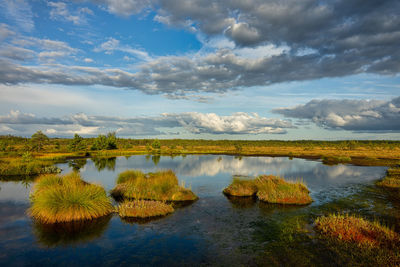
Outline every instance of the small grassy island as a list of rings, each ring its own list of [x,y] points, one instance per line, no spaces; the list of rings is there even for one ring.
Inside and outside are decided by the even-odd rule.
[[[147,218],[164,216],[174,212],[174,208],[170,205],[160,201],[146,200],[134,200],[132,201],[126,201],[122,203],[117,207],[118,213],[122,218]]]
[[[56,223],[95,219],[109,214],[115,211],[104,189],[98,185],[88,183],[82,180],[79,174],[75,173],[71,173],[66,175],[46,175],[39,177],[31,194],[31,200],[32,204],[29,213],[33,218],[42,223]]]
[[[116,199],[154,200],[159,201],[193,201],[197,199],[197,197],[191,190],[184,187],[184,185],[179,186],[178,180],[174,172],[170,170],[166,171],[161,171],[153,173],[148,173],[146,174],[138,170],[128,170],[121,173],[118,177],[116,187],[111,191],[111,195]]]
[[[382,225],[378,222],[370,222],[362,218],[346,215],[337,215],[333,214],[328,216],[320,217],[315,220],[315,228],[323,235],[327,237],[346,242],[354,243],[360,246],[393,248],[400,246],[400,235],[387,227]]]
[[[400,188],[400,167],[396,167],[394,168],[390,168],[387,170],[386,177],[376,183],[379,186],[391,188]]]
[[[280,177],[269,175],[262,175],[253,180],[234,178],[233,183],[223,190],[223,193],[227,195],[234,196],[248,197],[256,195],[259,200],[269,203],[280,204],[303,205],[309,204],[313,201],[309,195],[309,191],[304,183],[299,181],[295,182],[287,181]]]

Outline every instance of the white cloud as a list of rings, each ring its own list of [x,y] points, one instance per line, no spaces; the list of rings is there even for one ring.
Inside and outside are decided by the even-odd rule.
[[[299,105],[291,108],[283,108],[275,109],[274,112],[281,114],[287,117],[303,119],[308,119],[321,126],[327,128],[342,129],[356,131],[370,131],[377,132],[400,131],[400,96],[389,101],[367,100],[313,100],[303,105]]]
[[[0,123],[17,132],[22,135],[30,134],[40,129],[48,130],[53,129],[48,134],[56,134],[60,136],[67,135],[74,132],[87,135],[93,135],[106,132],[115,131],[120,135],[124,136],[131,135],[158,135],[167,134],[160,129],[168,129],[184,133],[199,134],[203,133],[212,134],[285,134],[287,128],[294,128],[290,121],[261,117],[257,114],[237,113],[227,116],[222,116],[212,113],[200,113],[196,112],[178,113],[168,113],[152,117],[148,116],[132,117],[124,118],[120,117],[100,116],[92,116],[82,113],[56,118],[38,117],[32,114],[13,110],[8,114],[0,116]]]
[[[95,52],[104,52],[109,55],[113,53],[115,52],[113,51],[119,51],[130,54],[137,58],[145,61],[149,61],[152,60],[152,59],[147,52],[139,49],[135,49],[129,46],[120,44],[120,41],[114,38],[110,37],[107,41],[103,43],[99,46],[94,49]],[[124,60],[126,59],[124,56]]]
[[[86,15],[93,15],[93,11],[86,7],[85,8],[81,8],[71,14],[70,10],[68,8],[66,3],[62,2],[48,2],[48,6],[52,7],[51,8],[50,14],[50,18],[54,20],[65,20],[71,22],[76,25],[80,25],[86,23],[87,21],[85,14]]]
[[[89,58],[85,58],[84,61],[86,63],[92,63],[95,61],[93,59]]]
[[[33,15],[30,4],[24,0],[2,0],[0,3],[0,10],[4,15],[4,16],[15,23],[21,30],[26,32],[30,32],[34,29],[35,25],[34,24]]]

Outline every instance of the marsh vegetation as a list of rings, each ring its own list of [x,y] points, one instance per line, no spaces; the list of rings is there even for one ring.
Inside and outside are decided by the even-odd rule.
[[[30,196],[32,204],[29,213],[34,219],[42,223],[56,223],[95,219],[112,213],[114,209],[104,189],[98,185],[88,183],[82,180],[79,174],[75,173],[71,173],[67,175],[46,175],[39,177],[34,186],[33,191]]]
[[[185,188],[184,184],[179,185],[178,180],[174,172],[170,170],[144,174],[139,170],[128,170],[119,174],[115,188],[111,192],[112,196],[117,199],[153,200],[164,201],[193,201],[197,199],[197,197],[189,188]]]
[[[270,203],[277,204],[304,205],[309,204],[313,201],[309,195],[309,191],[305,184],[301,181],[287,181],[281,177],[270,175],[261,175],[253,180],[234,178],[232,184],[223,190],[225,194],[238,197],[248,197],[256,195],[259,200]]]

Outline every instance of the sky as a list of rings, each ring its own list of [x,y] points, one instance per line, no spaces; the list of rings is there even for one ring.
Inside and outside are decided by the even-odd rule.
[[[1,0],[0,5],[0,135],[30,136],[39,129],[51,137],[71,137],[76,133],[87,137],[114,131],[119,137],[142,138],[247,139],[251,140],[268,139],[292,140],[301,139],[333,140],[350,139],[383,139],[400,140],[400,0],[221,0],[217,1],[195,0],[80,0],[68,1],[26,0]]]

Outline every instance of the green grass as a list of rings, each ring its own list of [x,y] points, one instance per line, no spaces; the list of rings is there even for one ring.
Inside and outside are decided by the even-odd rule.
[[[30,175],[35,175],[49,173],[59,173],[61,170],[55,166],[52,166],[52,163],[38,160],[34,160],[29,162],[25,162],[21,160],[15,160],[11,161],[5,162],[0,162],[0,176],[7,176]]]
[[[101,186],[84,182],[78,173],[72,173],[64,176],[54,175],[46,175],[39,178],[35,184],[31,196],[31,207],[29,210],[29,214],[38,221],[45,223],[52,223],[67,222],[83,220],[89,220],[101,217],[109,214],[114,211],[112,204],[105,191]]]
[[[168,201],[192,201],[197,199],[197,197],[191,190],[184,187],[184,185],[179,186],[177,177],[171,170],[145,174],[139,171],[129,170],[131,171],[126,171],[120,174],[117,179],[117,184],[111,192],[112,196],[117,199],[136,199]]]
[[[130,218],[148,218],[153,217],[164,216],[175,211],[172,206],[165,203],[159,201],[145,200],[134,200],[132,201],[126,201],[120,204],[117,209],[119,215],[123,218],[129,217]]]
[[[236,178],[234,178],[232,184],[225,188],[223,192],[228,195],[234,196],[247,197],[252,196],[256,194],[259,200],[269,203],[278,204],[307,205],[313,201],[309,195],[309,191],[304,183],[300,181],[295,182],[287,181],[280,177],[269,175],[262,175],[252,180],[247,180]]]
[[[315,228],[323,235],[341,241],[354,243],[360,246],[394,248],[400,248],[400,235],[392,230],[376,221],[371,222],[359,217],[346,215],[342,215],[330,214],[332,215],[320,217],[315,220]]]

